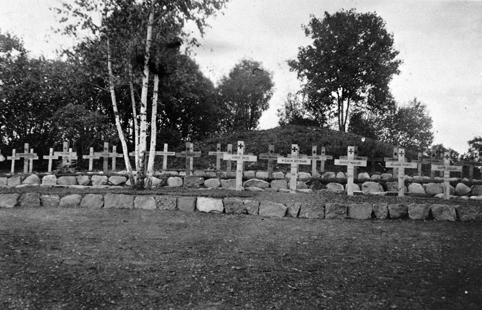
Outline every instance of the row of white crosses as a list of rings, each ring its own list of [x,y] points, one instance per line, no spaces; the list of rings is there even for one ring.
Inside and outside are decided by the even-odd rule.
[[[115,144],[113,147],[111,152],[109,152],[109,144],[105,141],[103,152],[94,152],[92,146],[90,149],[89,155],[83,155],[83,159],[89,159],[89,171],[93,171],[93,160],[103,158],[104,162],[103,167],[104,172],[108,170],[108,159],[111,158],[112,162],[112,170],[116,170],[116,158],[122,157],[122,154],[117,153]],[[32,173],[33,169],[33,161],[39,159],[38,155],[34,153],[33,149],[29,149],[29,143],[24,143],[24,153],[16,153],[16,149],[12,149],[12,156],[7,156],[7,160],[11,160],[11,173],[15,173],[15,161],[22,159],[24,159],[24,165],[23,174]],[[43,160],[48,160],[48,172],[52,172],[52,166],[53,160],[57,160],[61,157],[63,166],[70,165],[73,160],[77,160],[78,156],[76,152],[73,152],[72,148],[68,148],[68,142],[63,142],[63,149],[61,152],[55,151],[51,147],[48,155],[43,156]],[[6,160],[0,153],[0,161]]]

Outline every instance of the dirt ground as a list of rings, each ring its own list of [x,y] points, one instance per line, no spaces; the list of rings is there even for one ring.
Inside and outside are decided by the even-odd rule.
[[[400,220],[315,220],[284,218],[264,218],[259,216],[194,213],[178,211],[108,210],[29,208],[0,209],[0,309],[482,309],[482,222],[448,222]]]

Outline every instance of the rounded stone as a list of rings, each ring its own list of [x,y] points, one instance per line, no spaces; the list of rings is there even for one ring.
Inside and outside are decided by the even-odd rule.
[[[216,188],[220,187],[221,184],[218,178],[211,178],[204,181],[204,186],[210,188]]]
[[[464,196],[470,193],[472,189],[463,183],[458,183],[455,188],[455,192],[457,196]]]
[[[421,184],[417,183],[411,183],[408,187],[408,189],[409,193],[418,194],[425,194],[425,192],[424,188]]]
[[[183,181],[181,177],[177,177],[173,176],[175,177],[169,177],[167,180],[167,186],[174,187],[179,187],[183,185]]]
[[[40,183],[40,179],[37,175],[33,174],[28,176],[23,180],[22,184],[37,185],[41,184]]]
[[[335,192],[344,192],[344,186],[341,184],[332,182],[327,184],[327,190]]]

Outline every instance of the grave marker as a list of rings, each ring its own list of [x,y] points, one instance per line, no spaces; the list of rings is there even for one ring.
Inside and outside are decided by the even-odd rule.
[[[188,176],[192,174],[193,166],[193,159],[194,157],[198,157],[202,156],[200,151],[196,152],[193,151],[193,143],[188,142],[187,141],[185,145],[186,147],[186,151],[183,151],[174,155],[177,157],[181,157],[186,158],[186,176]]]
[[[470,158],[467,159],[469,160],[464,160],[457,163],[454,165],[468,166],[469,170],[469,181],[472,182],[473,180],[474,171],[474,167],[478,165],[479,157],[479,152],[471,152],[471,154]]]
[[[444,156],[444,162],[441,166],[441,164],[432,164],[431,166],[431,170],[434,171],[443,171],[444,175],[443,180],[444,178],[444,200],[448,200],[450,196],[450,185],[449,181],[450,177],[450,172],[462,172],[462,166],[451,166],[450,163],[450,153],[445,151]]]
[[[300,157],[299,152],[299,148],[297,144],[292,144],[291,149],[291,156],[286,158],[282,157],[277,157],[277,164],[290,164],[291,168],[290,175],[291,173],[290,184],[290,193],[296,193],[298,174],[298,167],[300,164],[309,165],[311,164],[311,159],[305,158]]]
[[[417,163],[407,162],[405,162],[405,151],[403,148],[399,148],[398,151],[398,160],[396,161],[387,161],[386,163],[386,167],[389,168],[397,169],[398,171],[397,175],[398,179],[398,194],[399,198],[404,196],[405,181],[405,169],[413,169],[417,168]]]
[[[275,149],[274,145],[269,145],[268,153],[262,153],[259,155],[259,159],[268,160],[268,178],[271,179],[273,178],[273,164],[276,159],[281,155],[277,153],[275,153]]]
[[[237,148],[237,154],[224,154],[223,156],[223,160],[234,161],[238,162],[237,163],[236,167],[236,190],[238,191],[242,191],[243,189],[242,181],[244,164],[245,161],[252,162],[256,162],[257,160],[257,156],[249,155],[244,155],[244,146],[245,146],[243,141],[238,141]]]
[[[15,162],[16,160],[20,160],[21,158],[16,155],[16,149],[13,149],[12,152],[12,156],[7,156],[7,160],[11,160],[12,161],[11,164],[11,173],[13,174],[15,171]]]
[[[48,160],[48,171],[49,173],[52,172],[52,161],[58,159],[58,156],[54,155],[54,151],[53,148],[50,148],[49,151],[49,155],[45,155],[43,156],[43,160]]]
[[[231,175],[232,167],[231,160],[227,160],[226,176],[227,175],[229,178]],[[232,154],[232,144],[228,144],[227,147],[227,154]],[[223,157],[224,159],[224,154]]]
[[[123,156],[123,154],[121,153],[117,153],[117,146],[115,145],[113,145],[112,150],[112,152],[110,156],[112,159],[112,171],[115,171],[116,169],[116,158],[122,158]]]
[[[168,151],[168,144],[164,142],[163,151],[157,152],[154,154],[158,155],[163,156],[163,162],[162,169],[163,171],[167,170],[167,162],[168,156],[175,156],[176,154],[177,153]]]
[[[316,171],[317,161],[320,161],[320,172],[324,172],[325,162],[326,160],[330,160],[334,157],[330,155],[326,155],[325,147],[321,147],[321,154],[317,156],[317,146],[312,146],[312,155],[307,157],[312,160],[312,175],[313,177],[317,176],[317,177],[321,175]]]
[[[88,159],[89,161],[89,165],[88,169],[89,171],[93,171],[93,160],[96,159],[100,159],[100,157],[94,153],[94,148],[92,147],[90,147],[89,151],[89,155],[83,155],[83,159]]]
[[[349,146],[347,151],[348,155],[345,160],[344,158],[345,156],[340,157],[340,159],[335,159],[335,165],[340,165],[347,166],[347,172],[348,176],[347,181],[347,193],[349,196],[353,196],[353,191],[354,177],[355,167],[361,166],[366,168],[367,163],[366,157],[361,157],[355,158],[355,146]]]
[[[25,142],[24,147],[24,153],[17,153],[16,156],[20,158],[24,158],[24,168],[23,173],[26,174],[32,171],[33,170],[32,165],[33,167],[33,160],[37,160],[38,158],[37,154],[33,152],[33,148],[29,151],[29,144]]]
[[[77,154],[76,152],[72,152],[72,148],[68,148],[68,142],[64,142],[63,145],[63,151],[61,152],[54,152],[54,155],[58,157],[62,157],[62,164],[63,166],[70,165],[72,164],[72,160],[76,160],[77,158]]]
[[[113,162],[112,160],[113,166],[113,171],[115,168],[115,158],[119,157],[115,150],[116,146],[113,146],[113,151],[111,154],[109,151],[109,144],[108,142],[104,142],[103,151],[101,152],[94,152],[94,156],[96,156],[100,158],[103,158],[103,171],[106,172],[108,171],[108,160],[109,158],[113,158]]]
[[[219,142],[216,146],[216,151],[210,151],[209,150],[208,155],[216,155],[216,172],[219,172],[221,169],[221,159],[222,159],[224,154],[226,154],[226,152],[222,152],[221,149],[221,145]]]

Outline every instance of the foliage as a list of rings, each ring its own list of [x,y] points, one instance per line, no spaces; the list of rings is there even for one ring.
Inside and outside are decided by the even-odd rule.
[[[304,107],[318,119],[326,119],[337,118],[339,131],[345,131],[352,107],[364,111],[384,111],[391,96],[388,85],[393,75],[399,73],[398,67],[402,61],[396,59],[399,52],[394,49],[393,36],[386,31],[384,20],[374,13],[358,13],[353,9],[348,11],[342,10],[333,14],[325,13],[325,17],[321,20],[313,16],[307,26],[303,26],[306,36],[313,38],[313,44],[308,46],[299,48],[297,59],[288,61],[292,71],[297,71],[298,79],[303,82],[303,92],[307,97]]]
[[[284,102],[284,107],[277,110],[277,115],[279,119],[279,126],[291,125],[312,126],[318,126],[322,127],[324,124],[324,120],[316,119],[308,113],[304,107],[300,94],[288,93],[285,103]]]
[[[397,146],[419,150],[425,150],[431,145],[433,140],[432,123],[432,118],[429,116],[426,105],[415,99],[411,101],[406,105],[397,107],[389,113],[385,117],[379,126],[378,135],[380,136],[380,140]]]
[[[220,99],[225,106],[222,124],[224,132],[236,130],[253,130],[257,128],[259,124],[259,120],[263,112],[269,108],[269,101],[273,94],[273,87],[272,74],[265,69],[260,62],[251,60],[243,59],[231,70],[229,74],[221,79],[218,89]]]

